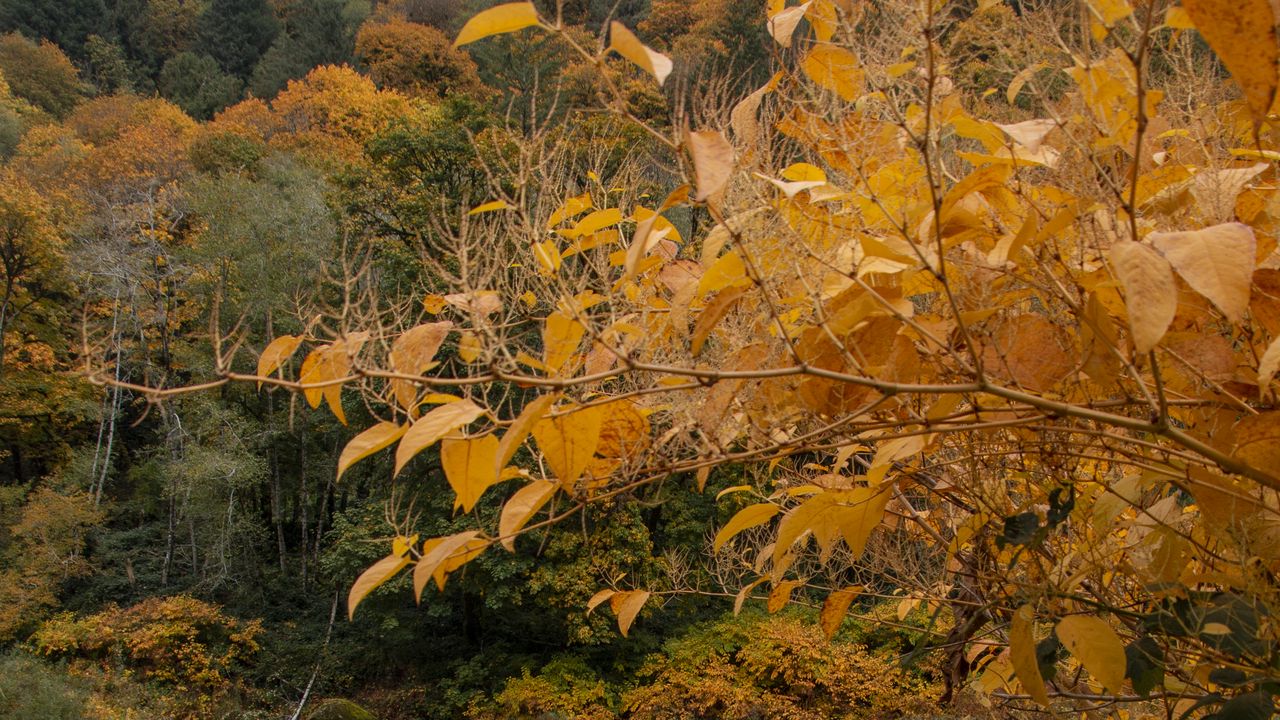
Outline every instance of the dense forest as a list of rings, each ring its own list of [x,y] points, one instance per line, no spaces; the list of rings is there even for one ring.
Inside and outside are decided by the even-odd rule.
[[[1278,22],[1269,0],[538,0],[0,0],[0,718],[388,720],[999,717],[1071,712],[1084,717],[1269,718],[1280,693],[1280,251]]]

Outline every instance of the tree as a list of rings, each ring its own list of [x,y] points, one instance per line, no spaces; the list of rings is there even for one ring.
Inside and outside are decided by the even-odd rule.
[[[483,94],[475,63],[465,54],[451,47],[449,39],[444,33],[432,27],[395,19],[383,22],[374,20],[364,23],[356,37],[355,56],[368,70],[370,76],[380,87],[396,89],[411,96],[424,95],[438,97],[453,93],[473,95]]]
[[[123,50],[120,46],[97,35],[90,35],[85,44],[85,52],[88,58],[88,73],[91,81],[98,93],[107,94],[119,91],[128,91],[132,89],[133,84],[131,71]]]
[[[88,37],[95,34],[105,36],[110,36],[108,24],[111,16],[105,0],[1,0],[0,5],[0,27],[5,31],[17,31],[31,39],[46,40],[63,49],[79,60],[83,59],[82,48]]]
[[[65,240],[51,209],[38,192],[19,176],[6,171],[0,178],[0,270],[3,286],[0,296],[0,376],[4,370],[5,352],[8,346],[7,335],[12,332],[14,320],[57,291],[57,286],[65,282]]]
[[[279,24],[265,0],[212,0],[204,9],[197,22],[197,50],[215,58],[224,71],[238,78],[248,78],[253,68],[272,43],[279,31]]]
[[[0,70],[8,81],[13,94],[57,117],[66,116],[82,98],[82,88],[76,68],[57,46],[47,41],[37,44],[16,33],[11,33],[0,38]]]
[[[282,4],[278,10],[282,18],[282,30],[255,68],[250,83],[250,89],[258,97],[271,97],[284,88],[289,80],[301,78],[317,66],[343,63],[351,61],[355,30],[368,13],[367,8],[351,0],[325,0],[321,2]]]
[[[199,119],[210,119],[216,112],[240,99],[243,83],[234,76],[222,72],[215,60],[207,55],[199,55],[189,52],[183,52],[169,59],[165,64],[159,76],[159,89],[164,96],[193,117]]]

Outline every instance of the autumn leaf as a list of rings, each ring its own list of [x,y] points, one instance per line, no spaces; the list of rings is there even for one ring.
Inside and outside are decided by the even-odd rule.
[[[516,2],[499,5],[475,14],[463,26],[453,44],[455,48],[493,35],[513,32],[528,27],[538,25],[539,21],[535,7],[532,2]]]
[[[1256,122],[1260,123],[1271,110],[1277,91],[1277,64],[1280,54],[1277,49],[1276,20],[1270,0],[1183,0],[1182,5],[1205,40],[1218,56],[1244,92],[1245,99]]]
[[[392,445],[405,434],[407,427],[395,422],[383,421],[372,426],[359,434],[347,443],[339,457],[336,478],[340,480],[344,472],[356,462]]]
[[[579,320],[560,312],[554,312],[546,318],[543,332],[544,364],[552,374],[561,372],[572,357],[576,355],[586,330]]]
[[[1157,345],[1175,316],[1177,308],[1177,288],[1172,269],[1168,262],[1152,249],[1139,243],[1125,240],[1114,244],[1109,252],[1112,265],[1125,290],[1125,302],[1137,352],[1145,354]]]
[[[462,439],[445,439],[441,441],[440,458],[448,482],[456,495],[456,503],[465,512],[470,512],[486,489],[499,482],[500,477],[497,462],[500,440],[494,435],[490,434],[479,437]]]
[[[746,288],[740,287],[733,287],[720,292],[699,315],[695,322],[691,340],[691,353],[695,356],[700,355],[704,344],[709,335],[719,323],[730,311],[746,292]]]
[[[603,421],[602,413],[597,408],[585,408],[552,418],[545,418],[537,422],[533,427],[532,433],[548,467],[561,483],[561,487],[571,488],[582,475],[596,451]]]
[[[801,63],[802,70],[817,85],[833,92],[846,101],[854,101],[863,93],[864,73],[857,57],[846,49],[831,45],[823,44],[814,46],[804,57]]]
[[[396,575],[409,564],[410,560],[406,553],[402,554],[392,554],[380,560],[362,573],[350,589],[348,599],[348,608],[349,620],[353,619],[355,610],[359,603],[373,590]]]
[[[397,449],[395,461],[395,475],[399,473],[410,459],[451,432],[473,421],[484,414],[485,410],[469,400],[462,400],[437,407],[424,415],[412,424],[403,436]]]
[[[861,586],[850,586],[830,593],[824,602],[820,614],[820,626],[828,640],[832,639],[841,626],[851,604],[861,593],[863,589]]]
[[[697,189],[694,200],[700,202],[718,197],[724,190],[731,176],[734,165],[734,149],[722,132],[713,129],[687,133],[686,144],[693,162]]]
[[[776,583],[771,591],[766,604],[766,609],[768,613],[773,614],[779,611],[789,602],[794,589],[803,585],[801,581],[785,580]]]
[[[610,605],[617,618],[620,633],[625,637],[628,637],[629,630],[639,612],[651,595],[650,591],[622,591],[609,596]]]
[[[424,543],[422,555],[416,563],[413,575],[414,592],[415,600],[420,602],[422,593],[429,581],[434,578],[442,591],[446,575],[480,554],[489,542],[480,537],[479,531],[471,530],[461,532],[442,538],[437,538]]]
[[[646,72],[653,76],[661,86],[673,69],[672,61],[668,57],[649,48],[639,41],[635,35],[620,22],[612,21],[610,25],[610,44],[609,49],[617,52],[622,56]]]
[[[1252,229],[1242,223],[1227,223],[1194,231],[1182,232],[1152,233],[1146,240],[1164,256],[1191,288],[1211,301],[1231,322],[1238,322],[1248,308],[1252,278],[1256,260],[1256,239]]]
[[[1014,672],[1024,690],[1041,706],[1048,707],[1050,702],[1040,670],[1034,631],[1034,609],[1029,605],[1023,605],[1014,613],[1009,630],[1009,638],[1010,658]]]
[[[748,506],[737,512],[717,533],[713,541],[713,551],[718,551],[727,542],[744,530],[761,525],[773,518],[780,510],[779,506],[769,503],[760,503]]]
[[[298,336],[284,335],[273,340],[263,351],[258,360],[256,374],[260,377],[268,377],[282,366],[282,364],[292,356],[302,342],[302,338]],[[262,382],[258,381],[258,388],[261,390]]]
[[[1112,628],[1100,618],[1083,615],[1071,615],[1060,620],[1056,628],[1057,635],[1066,648],[1109,692],[1119,694],[1122,690],[1125,677],[1126,657],[1123,644]]]
[[[451,321],[421,324],[404,332],[393,342],[389,357],[391,368],[396,374],[411,375],[421,375],[433,366],[436,353],[453,326]],[[396,378],[391,383],[397,403],[403,408],[410,408],[418,396],[418,386],[414,382]]]
[[[1280,335],[1270,343],[1259,362],[1258,373],[1258,384],[1260,393],[1265,394],[1275,376],[1280,369]]]
[[[467,215],[475,215],[502,210],[514,209],[511,205],[504,200],[494,200],[478,206],[468,211]]]
[[[527,523],[551,498],[559,487],[558,483],[546,480],[534,480],[518,491],[504,504],[499,521],[499,533],[503,547],[514,553],[515,536]]]
[[[791,47],[793,34],[798,24],[804,17],[812,2],[806,2],[800,5],[788,8],[773,16],[768,19],[768,28],[771,35],[777,43],[783,47]]]

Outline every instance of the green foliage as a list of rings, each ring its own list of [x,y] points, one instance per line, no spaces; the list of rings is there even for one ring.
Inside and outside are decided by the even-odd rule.
[[[242,82],[232,75],[222,72],[216,60],[208,55],[200,55],[190,52],[182,52],[166,61],[160,73],[158,85],[162,94],[196,119],[210,119],[215,112],[236,101],[241,94]]]
[[[120,45],[95,34],[88,37],[85,44],[85,52],[87,59],[88,78],[98,93],[107,94],[122,91],[127,92],[132,90],[134,83],[128,61],[123,49]]]
[[[224,71],[237,78],[247,78],[258,61],[270,46],[279,31],[279,23],[265,0],[211,0],[199,18],[197,28],[197,49],[215,59]]]
[[[376,720],[376,717],[351,701],[339,699],[330,699],[319,703],[313,711],[307,716],[307,720]]]
[[[88,716],[87,707],[90,695],[88,684],[81,679],[70,677],[61,669],[20,652],[0,655],[0,715],[8,720],[81,720]]]

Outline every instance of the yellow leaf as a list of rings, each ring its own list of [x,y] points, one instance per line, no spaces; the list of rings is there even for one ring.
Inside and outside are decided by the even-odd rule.
[[[741,588],[735,596],[734,607],[734,616],[739,615],[743,606],[751,591],[756,587],[763,583],[768,581],[769,577],[762,577]]]
[[[604,602],[609,600],[618,592],[611,589],[604,589],[597,592],[589,599],[586,607],[588,616],[597,607]]]
[[[304,362],[300,371],[299,382],[304,385],[304,394],[313,408],[323,399],[338,420],[345,425],[346,420],[341,401],[342,383],[338,381],[348,376],[350,368],[350,356],[356,354],[367,338],[368,333],[354,333],[346,338],[336,341],[329,346],[318,348],[311,353]]]
[[[801,64],[802,70],[815,83],[821,87],[833,91],[843,99],[850,102],[857,99],[862,93],[864,77],[858,58],[846,49],[830,45],[819,45],[813,47],[805,56]]]
[[[337,474],[337,480],[352,465],[360,460],[388,447],[404,435],[407,427],[393,422],[380,422],[357,435],[345,446],[338,461]]]
[[[394,576],[409,564],[409,558],[404,555],[392,554],[380,560],[361,574],[349,591],[348,604],[349,619],[353,619],[355,609],[362,600],[374,589]]]
[[[630,277],[636,274],[641,260],[673,230],[670,225],[659,230],[655,230],[655,225],[662,215],[654,214],[638,222],[631,244],[628,248],[624,264],[625,277]]]
[[[1110,692],[1118,694],[1122,691],[1126,666],[1126,657],[1123,644],[1112,628],[1100,618],[1082,615],[1074,615],[1063,618],[1056,627],[1056,633],[1065,647],[1084,667],[1094,677]]]
[[[473,421],[485,413],[484,409],[469,400],[461,400],[434,408],[413,423],[404,435],[397,449],[395,464],[395,474],[399,473],[407,462],[420,452],[455,430]]]
[[[302,341],[301,337],[289,335],[284,335],[273,340],[263,351],[258,360],[256,375],[260,377],[267,377],[280,368],[282,364],[294,354]],[[263,382],[259,381],[257,387],[261,388]]]
[[[716,535],[713,542],[713,551],[718,551],[728,541],[744,530],[764,524],[779,513],[779,507],[770,503],[761,503],[748,506],[737,512],[719,531]]]
[[[884,510],[890,495],[886,488],[859,488],[843,491],[827,491],[813,496],[786,514],[780,523],[773,553],[775,569],[798,540],[807,533],[812,533],[819,544],[823,557],[829,556],[837,538],[843,537],[855,559],[860,557],[870,534],[883,518]]]
[[[1110,261],[1125,291],[1125,301],[1136,351],[1144,355],[1157,345],[1174,318],[1177,308],[1177,286],[1170,264],[1154,250],[1142,244],[1122,239],[1110,248]]]
[[[551,230],[565,220],[574,217],[583,212],[592,208],[593,205],[590,193],[584,193],[578,196],[567,199],[564,204],[551,215],[548,221],[547,228]]]
[[[624,217],[621,210],[617,208],[609,208],[592,212],[581,220],[577,222],[571,230],[558,230],[557,232],[563,236],[570,238],[575,238],[593,234],[603,229],[617,224],[623,221]]]
[[[1014,77],[1006,91],[1006,99],[1011,105],[1015,102],[1017,97],[1023,88],[1037,72],[1047,67],[1046,63],[1037,63],[1022,70]]]
[[[1252,229],[1243,224],[1232,222],[1188,232],[1153,233],[1146,238],[1170,263],[1191,288],[1211,301],[1231,322],[1239,322],[1248,308],[1253,274],[1256,262],[1256,240]]]
[[[635,35],[620,22],[612,21],[610,27],[610,48],[646,72],[654,76],[660,87],[674,67],[670,58],[643,45]]]
[[[652,594],[647,591],[627,591],[613,594],[609,599],[611,608],[617,617],[620,632],[624,638],[628,636],[629,629],[640,610]]]
[[[1182,5],[1207,43],[1216,53],[1243,91],[1246,102],[1256,122],[1261,122],[1271,109],[1276,95],[1278,50],[1274,15],[1270,0],[1184,0]]]
[[[448,303],[444,296],[436,294],[429,294],[423,300],[423,306],[425,311],[430,314],[435,315],[439,314],[446,307]]]
[[[1127,0],[1088,0],[1089,5],[1105,26],[1112,27],[1117,22],[1133,14],[1133,8]]]
[[[1244,417],[1234,427],[1235,442],[1234,455],[1253,467],[1275,475],[1280,475],[1280,411],[1272,411]]]
[[[513,32],[528,27],[538,25],[539,21],[535,7],[532,2],[516,2],[503,4],[478,13],[469,19],[460,31],[453,45],[455,48],[493,35]]]
[[[479,437],[463,439],[445,439],[441,441],[440,458],[447,480],[457,497],[456,504],[461,506],[464,512],[470,512],[485,490],[499,481],[499,469],[497,465],[499,442],[496,436],[490,434]]]
[[[470,363],[478,359],[484,349],[477,335],[470,331],[462,331],[459,340],[457,350],[459,357],[465,362]]]
[[[699,315],[694,325],[694,329],[691,338],[691,353],[695,356],[699,356],[706,339],[718,324],[746,292],[746,288],[740,287],[726,289],[717,295]]]
[[[513,209],[513,207],[504,200],[495,200],[483,204],[472,209],[468,213],[468,215],[476,215],[484,213],[502,210]]]
[[[804,584],[800,582],[788,580],[779,582],[775,584],[767,600],[766,608],[768,613],[773,614],[780,610],[788,603],[795,588]]]
[[[579,321],[560,312],[547,316],[543,332],[544,363],[551,372],[560,372],[576,353],[586,330]]]
[[[716,501],[727,495],[743,492],[747,492],[753,490],[753,486],[747,485],[739,485],[726,488],[718,493],[716,497]]]
[[[1258,370],[1258,384],[1260,393],[1265,394],[1273,379],[1280,370],[1280,337],[1276,337],[1269,346],[1262,356]]]
[[[733,147],[721,132],[714,129],[687,133],[686,145],[693,162],[697,188],[694,199],[697,203],[718,197],[723,191],[731,176],[734,165],[734,152]]]
[[[1166,27],[1177,30],[1186,30],[1195,29],[1194,23],[1185,8],[1177,6],[1170,6],[1166,12],[1165,21]]]
[[[551,498],[558,487],[557,483],[545,480],[534,480],[514,494],[503,507],[499,521],[499,531],[501,542],[508,551],[514,552],[515,534],[520,531],[533,515],[537,513]]]
[[[431,540],[424,543],[422,555],[415,566],[413,578],[415,600],[420,601],[422,592],[430,580],[434,577],[439,588],[443,589],[445,575],[481,553],[489,541],[479,538],[479,530],[470,530]],[[478,546],[472,542],[480,539]]]
[[[453,325],[449,320],[440,322],[421,324],[401,334],[393,343],[389,356],[391,370],[398,374],[418,376],[429,370],[434,364],[434,357]],[[391,384],[397,403],[402,407],[407,409],[413,405],[418,395],[418,385],[408,380],[394,379]]]
[[[820,626],[828,640],[831,640],[839,629],[850,606],[862,591],[862,586],[850,586],[829,594],[824,602],[820,615]]]
[[[798,24],[804,17],[812,2],[806,2],[801,5],[788,8],[774,15],[768,19],[768,30],[777,43],[783,47],[791,47],[793,34]]]
[[[579,479],[594,455],[599,440],[603,417],[598,408],[586,408],[553,418],[542,419],[534,425],[532,433],[548,467],[560,481],[562,487],[569,488]]]
[[[542,274],[549,275],[553,274],[561,267],[562,259],[557,243],[553,240],[535,242],[532,247],[532,252]]]
[[[1009,632],[1010,658],[1014,673],[1025,691],[1037,702],[1046,708],[1049,704],[1049,699],[1039,667],[1033,630],[1034,611],[1030,605],[1023,605],[1014,613]]]
[[[745,284],[749,282],[744,262],[736,252],[731,250],[710,265],[699,280],[697,290],[697,295],[703,297],[711,293],[716,292],[732,285]]]

